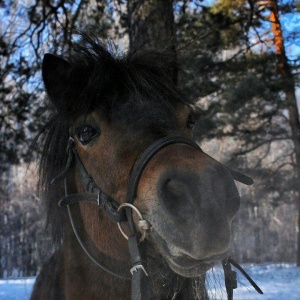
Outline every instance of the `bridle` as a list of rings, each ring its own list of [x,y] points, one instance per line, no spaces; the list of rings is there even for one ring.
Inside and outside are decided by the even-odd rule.
[[[56,183],[64,179],[65,195],[58,203],[59,207],[67,206],[69,217],[73,230],[78,241],[85,252],[95,264],[110,274],[121,279],[127,280],[131,280],[131,298],[135,300],[142,300],[153,299],[147,272],[147,263],[145,254],[146,244],[144,237],[140,238],[140,234],[135,225],[133,218],[133,212],[137,213],[139,220],[138,225],[141,231],[145,233],[151,226],[148,221],[144,219],[138,208],[133,204],[136,197],[139,181],[142,174],[149,161],[162,149],[172,144],[184,144],[192,147],[199,151],[203,152],[199,146],[192,140],[184,137],[176,136],[169,136],[157,140],[148,147],[135,162],[129,181],[126,197],[126,201],[120,205],[110,196],[101,190],[86,170],[75,149],[74,139],[70,137],[68,142],[67,151],[68,157],[65,169],[57,176],[53,179],[51,183]],[[111,221],[118,223],[119,228],[124,236],[128,239],[128,243],[131,260],[131,277],[127,277],[117,273],[109,269],[96,259],[85,246],[79,235],[71,212],[70,205],[83,201],[88,201],[97,204],[99,208],[103,210]],[[224,272],[228,300],[233,300],[233,291],[237,286],[236,272],[232,271],[231,264],[240,270],[258,292],[263,293],[260,289],[243,269],[229,257],[222,261]],[[85,193],[69,194],[67,178],[69,172],[75,162]],[[244,184],[251,185],[254,181],[249,177],[223,165],[229,172],[234,179]],[[131,233],[128,237],[123,230],[120,224],[125,222],[128,224]]]

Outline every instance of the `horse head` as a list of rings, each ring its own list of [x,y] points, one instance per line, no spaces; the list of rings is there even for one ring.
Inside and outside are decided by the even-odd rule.
[[[151,155],[141,169],[135,184],[134,199],[129,199],[147,224],[146,228],[140,225],[140,216],[134,210],[130,212],[134,228],[147,243],[147,253],[150,277],[155,277],[156,267],[180,277],[196,278],[202,275],[217,262],[228,256],[231,237],[231,223],[240,206],[240,197],[234,181],[236,173],[207,155],[192,141],[194,124],[193,107],[185,98],[173,82],[174,60],[167,53],[146,51],[130,53],[125,56],[114,56],[100,44],[91,40],[85,40],[85,44],[79,44],[74,47],[72,55],[66,59],[49,54],[44,57],[42,73],[47,94],[54,109],[54,117],[44,151],[44,170],[52,164],[52,169],[47,178],[60,172],[66,160],[65,150],[69,137],[72,142],[72,149],[68,151],[75,157],[68,170],[66,183],[69,194],[85,194],[89,188],[82,182],[82,176],[78,163],[82,167],[93,183],[104,195],[113,201],[116,208],[127,201],[129,186],[137,161],[145,159],[145,151],[150,151]],[[126,242],[115,223],[110,220],[105,211],[97,208],[94,203],[79,201],[73,207],[84,241],[100,257],[105,256],[118,263],[111,263],[110,268],[117,268],[124,273],[129,263],[129,254]],[[175,142],[168,142],[151,154],[151,147],[158,141],[168,141],[174,138]],[[125,235],[130,235],[133,229],[125,225],[127,220],[125,215],[120,226]],[[57,201],[52,195],[48,204],[52,211],[53,201]],[[48,190],[58,196],[59,192],[49,185]],[[66,234],[72,241],[72,233]],[[124,211],[132,210],[125,206]],[[67,233],[69,226],[63,228]],[[162,299],[167,296],[156,296]]]

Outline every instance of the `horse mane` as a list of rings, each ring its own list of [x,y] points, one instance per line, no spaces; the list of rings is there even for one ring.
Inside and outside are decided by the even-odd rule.
[[[168,48],[162,51],[142,49],[131,51],[127,54],[119,54],[111,47],[107,47],[98,40],[82,35],[79,42],[72,44],[70,53],[63,57],[71,64],[70,77],[70,84],[63,89],[64,97],[70,101],[61,102],[58,110],[51,102],[47,96],[45,101],[49,101],[49,120],[39,135],[38,142],[41,152],[41,157],[39,167],[39,191],[46,207],[47,223],[51,230],[53,240],[58,243],[62,240],[63,234],[65,211],[58,207],[57,203],[64,194],[63,183],[55,185],[50,184],[52,179],[63,170],[67,159],[66,149],[69,136],[69,128],[72,121],[81,115],[87,114],[98,108],[102,110],[110,122],[121,123],[122,126],[141,128],[146,127],[158,132],[163,128],[175,127],[171,113],[177,103],[189,103],[178,89],[174,81],[173,71],[177,72],[176,54]]]

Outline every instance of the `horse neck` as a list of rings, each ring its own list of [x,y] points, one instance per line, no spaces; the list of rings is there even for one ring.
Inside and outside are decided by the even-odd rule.
[[[65,292],[70,298],[75,300],[80,299],[115,299],[130,300],[130,282],[121,280],[114,277],[102,270],[96,265],[90,259],[82,250],[72,230],[71,226],[67,226],[67,232],[63,246],[65,285]],[[183,300],[194,299],[199,299],[204,300],[208,299],[205,290],[205,275],[198,280],[180,277],[171,271],[160,256],[155,254],[155,260],[153,257],[154,250],[150,245],[147,250],[149,254],[147,267],[153,291],[154,299],[179,299]],[[112,242],[104,247],[99,252],[99,247],[95,247],[92,242],[88,237],[83,239],[89,249],[100,261],[104,261],[107,267],[114,271],[124,275],[130,275],[129,271],[130,267],[129,263],[130,259],[129,256],[124,255],[127,251],[127,246],[125,241],[124,248],[120,249],[123,254],[119,253],[117,258],[114,252],[114,247],[119,243],[113,243],[117,240],[114,236],[114,230],[110,228],[106,221],[102,220],[104,227],[108,225],[107,229],[110,233]],[[79,206],[76,206],[72,209],[73,215],[77,222],[79,234],[83,236],[86,234]],[[107,255],[106,250],[110,247],[111,256]],[[108,242],[104,239],[104,244]],[[122,242],[123,237],[120,238]],[[195,288],[197,291],[195,295]]]
[[[88,257],[79,244],[71,226],[67,223],[65,238],[62,246],[64,283],[66,298],[74,300],[85,299],[91,300],[102,299],[119,299],[130,300],[130,292],[127,298],[126,294],[130,289],[130,282],[119,279],[109,274],[100,268]],[[119,274],[128,276],[130,267],[129,264],[129,257],[119,252],[124,251],[126,254],[126,247],[121,248],[116,246],[114,236],[113,238],[114,231],[110,227],[111,241],[108,245],[106,235],[109,230],[101,232],[100,236],[91,233],[92,238],[88,235],[89,225],[84,222],[82,215],[82,211],[78,205],[72,205],[72,214],[77,227],[77,230],[83,242],[90,252],[99,262],[103,263],[106,267]],[[94,230],[101,230],[101,227],[95,226]],[[110,248],[110,254],[106,251]],[[94,241],[95,236],[98,240]],[[94,220],[95,224],[98,223]]]

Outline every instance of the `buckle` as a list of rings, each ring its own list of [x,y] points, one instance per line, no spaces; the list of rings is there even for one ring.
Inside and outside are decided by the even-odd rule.
[[[142,214],[137,207],[132,204],[126,202],[124,203],[123,203],[118,207],[117,212],[119,212],[126,207],[128,207],[132,209],[137,214],[139,219],[138,224],[139,229],[142,231],[142,235],[140,239],[140,242],[144,240],[146,236],[146,231],[150,229],[151,228],[151,224],[146,220],[143,218]],[[124,238],[128,240],[129,237],[128,236],[124,231],[122,228],[120,223],[118,222],[117,224],[120,231]]]
[[[133,266],[130,270],[131,275],[132,275],[140,269],[144,272],[146,276],[149,276],[142,264],[140,264]]]

